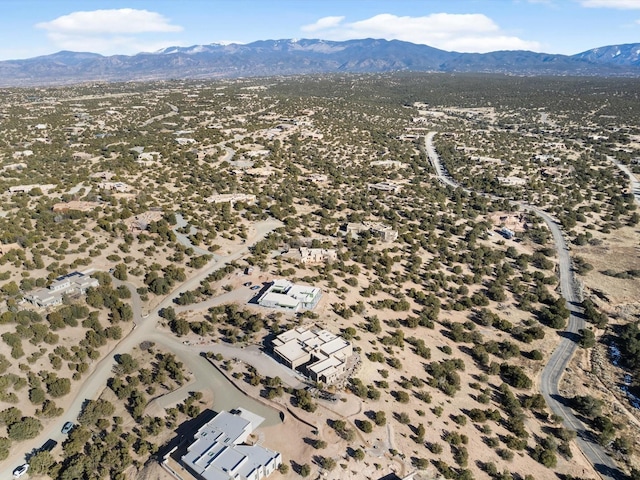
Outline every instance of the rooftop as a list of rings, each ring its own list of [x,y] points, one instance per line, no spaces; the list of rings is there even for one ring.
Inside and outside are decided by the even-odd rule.
[[[262,478],[275,469],[281,462],[281,454],[258,445],[242,445],[253,431],[263,422],[263,418],[247,410],[241,408],[233,412],[222,411],[197,431],[191,444],[182,458],[183,464],[206,480],[224,480],[252,478]],[[265,470],[267,466],[271,467]]]

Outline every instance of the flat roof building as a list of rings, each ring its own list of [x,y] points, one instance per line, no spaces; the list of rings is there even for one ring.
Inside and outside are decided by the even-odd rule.
[[[352,235],[356,235],[364,231],[369,231],[373,235],[381,239],[385,242],[392,242],[398,239],[398,231],[389,226],[375,222],[366,221],[364,222],[348,223],[345,228],[347,234],[351,233]]]
[[[322,293],[318,287],[299,285],[294,284],[284,279],[279,279],[273,281],[266,291],[262,294],[258,300],[258,304],[265,307],[290,309],[296,311],[302,309],[314,309],[321,297]]]
[[[213,195],[204,199],[206,202],[215,204],[220,203],[230,203],[233,205],[237,202],[241,202],[254,203],[256,200],[256,195],[250,194],[235,193],[233,194],[221,194]]]
[[[103,181],[98,184],[98,188],[106,190],[116,191],[122,193],[131,191],[131,187],[127,184],[123,182],[117,182]]]
[[[350,342],[324,329],[309,329],[302,326],[279,334],[273,341],[273,350],[276,357],[283,363],[294,370],[300,369],[315,381],[319,381],[328,384],[335,382],[346,370],[347,361],[353,354],[353,348]]]
[[[62,276],[55,279],[48,288],[40,289],[28,294],[24,298],[35,306],[42,307],[48,307],[62,304],[64,295],[85,294],[89,287],[99,287],[99,281],[94,278],[76,271]]]
[[[337,254],[335,249],[314,248],[300,247],[301,262],[304,264],[312,264],[330,262],[337,260]]]
[[[206,480],[260,480],[268,476],[279,467],[282,462],[281,454],[258,445],[249,445],[243,444],[251,434],[265,419],[247,410],[240,408],[232,412],[222,411],[197,431],[192,442],[187,449],[187,453],[181,457],[181,463],[198,476]]]
[[[383,181],[385,182],[381,182],[373,184],[369,184],[368,188],[369,190],[373,189],[383,191],[395,193],[399,193],[401,186],[393,182]]]

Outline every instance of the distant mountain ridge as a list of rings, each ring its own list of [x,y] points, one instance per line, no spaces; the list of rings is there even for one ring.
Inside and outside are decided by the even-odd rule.
[[[437,72],[475,72],[517,75],[610,76],[640,76],[640,43],[600,47],[571,56],[523,51],[499,51],[481,54],[449,52],[428,46],[395,40],[364,39],[339,42],[313,39],[257,41],[249,44],[214,44],[185,47],[168,47],[155,52],[132,55],[103,56],[95,53],[62,51],[54,54],[26,59],[0,62],[0,86],[22,86],[78,83],[92,81],[120,81],[189,78],[223,78],[333,73],[376,73],[398,71]]]
[[[615,45],[596,48],[575,55],[573,57],[592,62],[606,64],[611,64],[640,67],[640,43],[635,43],[631,44]]]

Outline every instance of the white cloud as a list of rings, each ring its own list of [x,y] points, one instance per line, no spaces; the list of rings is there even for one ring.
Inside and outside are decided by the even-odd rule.
[[[640,0],[581,0],[580,2],[582,6],[592,8],[602,8],[625,9],[640,9]]]
[[[307,32],[313,32],[329,28],[338,26],[345,18],[344,16],[329,16],[318,19],[314,24],[307,25],[302,27],[301,30]]]
[[[322,38],[333,40],[344,40],[358,38],[383,38],[389,40],[394,39],[433,46],[440,49],[467,52],[485,52],[497,50],[539,50],[542,46],[537,42],[524,40],[507,34],[491,19],[483,14],[460,14],[437,13],[420,17],[399,16],[388,14],[380,14],[367,19],[353,22],[344,22],[344,17],[325,17],[310,25],[303,26],[302,31],[318,33]]]
[[[36,27],[52,32],[68,34],[102,34],[106,33],[113,34],[155,32],[176,32],[181,31],[182,27],[168,23],[167,19],[157,12],[126,8],[122,9],[86,11],[79,11],[59,17],[49,22],[37,23]]]
[[[120,9],[85,11],[78,11],[57,18],[48,22],[37,23],[35,27],[46,31],[48,37],[57,48],[76,51],[88,51],[105,54],[130,54],[142,51],[153,51],[159,49],[159,45],[166,46],[168,42],[158,38],[149,40],[149,35],[158,34],[169,34],[182,31],[182,26],[171,24],[167,18],[156,12],[126,8]],[[173,45],[179,42],[170,41]]]

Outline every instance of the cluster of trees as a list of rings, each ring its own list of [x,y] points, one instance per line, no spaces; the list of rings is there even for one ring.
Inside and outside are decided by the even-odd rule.
[[[0,423],[6,427],[9,441],[22,441],[34,438],[39,434],[42,429],[42,423],[36,418],[27,416],[23,416],[22,411],[15,407],[10,407],[1,411],[0,412]],[[8,441],[4,441],[6,447],[8,448]]]
[[[168,294],[175,283],[184,282],[186,279],[184,268],[170,264],[163,268],[157,264],[151,265],[151,270],[145,275],[144,282],[150,292],[159,295],[164,295]],[[164,275],[160,276],[160,271]]]
[[[428,374],[432,377],[428,382],[430,386],[440,389],[444,393],[450,396],[454,396],[460,389],[461,385],[460,377],[457,371],[464,371],[465,368],[463,360],[459,359],[449,359],[438,362],[436,361],[427,364],[425,368]]]
[[[191,290],[181,293],[175,301],[179,305],[189,305],[203,300],[214,295],[215,291],[211,288],[211,283],[218,281],[235,271],[238,267],[238,265],[232,262],[211,273],[201,282],[199,287],[195,290]]]

